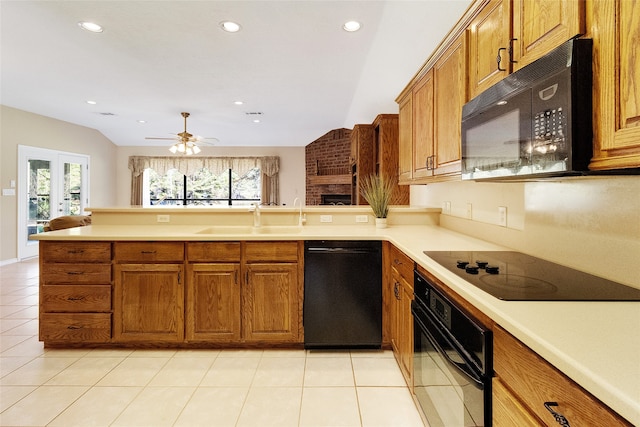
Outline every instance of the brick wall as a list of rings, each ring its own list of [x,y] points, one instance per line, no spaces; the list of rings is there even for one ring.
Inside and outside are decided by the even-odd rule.
[[[351,185],[347,184],[334,184],[314,185],[310,183],[309,177],[315,175],[332,175],[349,174],[350,160],[350,140],[351,130],[344,128],[332,130],[306,146],[305,150],[306,170],[306,205],[319,205],[321,202],[321,194],[342,194],[347,195],[351,194]]]

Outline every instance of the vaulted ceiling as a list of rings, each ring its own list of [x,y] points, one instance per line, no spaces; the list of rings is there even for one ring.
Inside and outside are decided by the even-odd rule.
[[[394,100],[469,5],[471,0],[371,1],[185,1],[55,1],[3,0],[0,4],[1,104],[96,129],[119,146],[144,146],[167,145],[166,141],[145,140],[146,136],[168,137],[183,130],[182,111],[190,112],[188,131],[206,137],[216,137],[220,146],[304,146],[329,130],[372,121],[377,114],[398,112]],[[95,21],[105,30],[94,34],[78,27],[80,21]],[[219,23],[229,19],[242,25],[238,33],[224,32]],[[363,26],[358,32],[346,32],[341,28],[347,20],[358,20]]]

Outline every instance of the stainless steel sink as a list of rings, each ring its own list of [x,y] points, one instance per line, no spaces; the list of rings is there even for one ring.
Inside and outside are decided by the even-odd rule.
[[[211,226],[197,232],[197,234],[243,235],[254,234],[298,234],[302,232],[302,227],[298,226],[262,226],[258,227],[248,226],[220,225],[218,226]]]

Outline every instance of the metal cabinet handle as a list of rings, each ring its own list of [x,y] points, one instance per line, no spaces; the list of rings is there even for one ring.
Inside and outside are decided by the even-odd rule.
[[[510,63],[516,63],[519,61],[515,61],[513,58],[513,42],[519,40],[516,38],[512,38],[509,42],[509,49],[508,47],[509,59]]]
[[[141,254],[154,254],[156,253],[155,249],[154,251],[141,251]]]
[[[84,297],[68,297],[67,300],[70,301],[80,301],[84,300]]]
[[[82,329],[82,327],[80,326],[71,325],[67,326],[67,329],[71,330],[75,330]]]
[[[69,275],[82,275],[85,273],[81,271],[70,271],[66,273]]]
[[[497,62],[497,67],[498,71],[507,71],[506,68],[501,68],[500,64],[501,64],[502,61],[501,52],[507,50],[507,48],[502,47],[498,49],[498,51],[496,60]]]
[[[84,250],[78,249],[76,250],[70,250],[66,253],[71,254],[80,254],[84,253]]]
[[[560,413],[556,412],[552,407],[557,407],[559,403],[555,402],[544,402],[544,405],[547,410],[552,414],[557,423],[564,427],[570,427],[570,425],[568,421],[565,416]]]
[[[402,299],[400,297],[399,284],[400,283],[396,282],[394,284],[394,294],[396,299],[398,300]]]

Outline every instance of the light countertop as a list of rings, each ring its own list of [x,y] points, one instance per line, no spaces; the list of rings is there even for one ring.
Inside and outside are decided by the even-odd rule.
[[[372,226],[318,225],[306,225],[297,230],[288,228],[282,233],[247,233],[246,229],[234,234],[217,234],[197,233],[207,227],[199,225],[94,225],[40,234],[38,240],[256,240],[308,240],[331,239],[360,240],[389,240],[418,263],[561,371],[633,424],[640,425],[640,316],[640,302],[528,302],[499,300],[480,290],[438,264],[422,253],[426,250],[462,250],[466,251],[503,250],[507,248],[451,231],[435,225],[400,225],[378,230]]]

